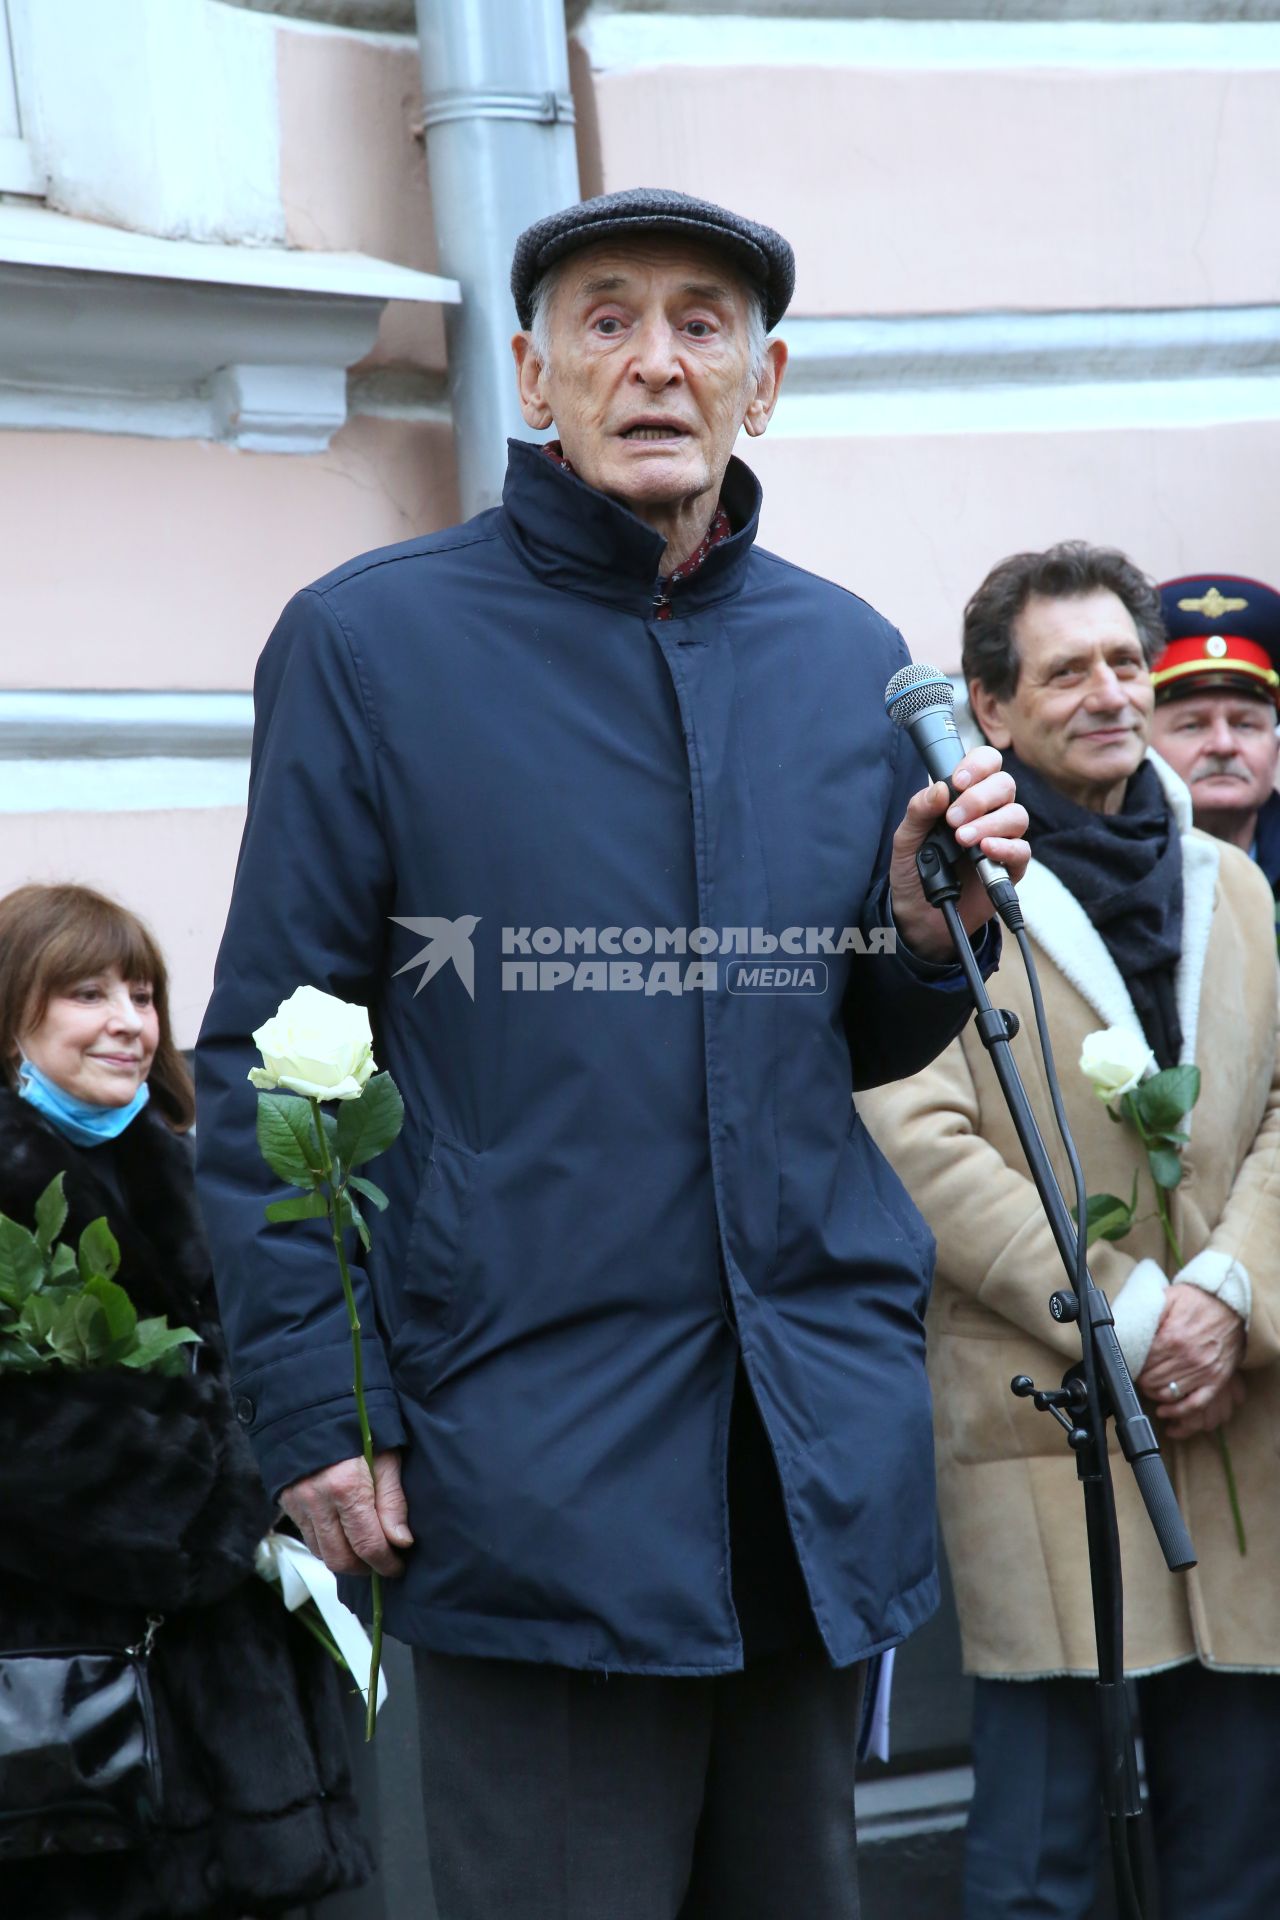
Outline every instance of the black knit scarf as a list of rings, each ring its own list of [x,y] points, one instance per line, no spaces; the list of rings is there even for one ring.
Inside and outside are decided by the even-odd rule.
[[[1183,896],[1181,839],[1158,777],[1150,761],[1144,761],[1127,783],[1122,809],[1113,815],[1094,812],[1065,797],[1011,751],[1004,752],[1004,765],[1016,780],[1018,797],[1030,815],[1028,837],[1034,857],[1052,871],[1084,909],[1124,978],[1147,1039],[1161,1068],[1178,1063],[1182,1041],[1175,996],[1175,972],[1182,946]]]

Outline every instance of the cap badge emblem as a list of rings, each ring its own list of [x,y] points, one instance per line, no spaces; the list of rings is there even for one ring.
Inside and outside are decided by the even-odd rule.
[[[1205,653],[1212,658],[1222,658],[1228,651],[1226,639],[1219,635],[1208,636],[1205,642]]]
[[[1207,619],[1219,619],[1226,613],[1244,610],[1249,602],[1244,598],[1231,598],[1223,596],[1216,586],[1211,586],[1203,598],[1186,598],[1178,601],[1178,606],[1181,611],[1202,613]]]

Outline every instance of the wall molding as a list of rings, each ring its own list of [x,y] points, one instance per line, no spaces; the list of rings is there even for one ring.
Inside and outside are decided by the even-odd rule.
[[[1000,313],[835,319],[787,318],[777,330],[792,350],[783,391],[770,431],[775,438],[811,438],[1134,430],[1280,420],[1280,306],[1137,312]]]
[[[245,808],[248,794],[248,761],[154,757],[101,760],[43,758],[29,761],[0,759],[0,815],[45,815],[64,812],[83,814],[121,814]]]
[[[416,35],[415,0],[223,0],[224,4],[250,11],[283,18],[293,23],[302,22],[343,29],[383,34]]]
[[[249,692],[118,690],[0,690],[0,814],[117,813],[244,807],[246,803],[254,702]]]
[[[1094,0],[1090,16],[1050,14],[1043,8],[1033,17],[935,17],[931,7],[927,17],[823,17],[752,9],[726,32],[724,10],[589,11],[575,30],[594,70],[613,72],[647,69],[820,67],[912,71],[988,71],[1051,68],[1063,71],[1257,71],[1280,67],[1280,25],[1269,6],[1250,19],[1197,18],[1180,9],[1173,17],[1100,17],[1102,0]]]
[[[250,692],[130,690],[0,690],[0,762],[159,757],[248,759],[253,725],[253,696]]]
[[[1001,312],[857,318],[784,317],[777,331],[791,349],[786,391],[895,387],[928,388],[1022,384],[1043,385],[1105,380],[1185,379],[1255,374],[1280,375],[1280,305],[1168,310]]]
[[[0,205],[0,427],[220,440],[247,451],[310,453],[323,450],[348,417],[347,369],[369,353],[387,300],[453,303],[460,297],[455,281],[356,254],[330,254],[165,240],[70,219],[43,209]]]

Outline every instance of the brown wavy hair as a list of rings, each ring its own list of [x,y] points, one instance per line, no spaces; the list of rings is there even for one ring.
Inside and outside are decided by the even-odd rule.
[[[1021,664],[1012,627],[1033,596],[1057,600],[1075,598],[1101,590],[1110,591],[1123,603],[1134,621],[1148,669],[1156,662],[1166,643],[1158,586],[1118,549],[1094,546],[1082,540],[1067,540],[1040,552],[1030,551],[1009,556],[991,570],[964,610],[961,669],[967,686],[977,680],[986,693],[1003,700],[1016,693]]]
[[[155,938],[142,921],[128,909],[91,888],[72,884],[27,884],[0,898],[0,1069],[8,1086],[16,1087],[20,1055],[19,1034],[41,1024],[51,998],[90,976],[115,970],[125,982],[145,982],[152,988],[160,1038],[148,1078],[152,1102],[175,1132],[187,1131],[195,1119],[194,1087],[186,1063],[174,1043],[170,1021],[167,968]]]

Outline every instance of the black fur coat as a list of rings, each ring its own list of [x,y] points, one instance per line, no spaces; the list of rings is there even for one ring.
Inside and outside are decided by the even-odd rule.
[[[172,1324],[192,1324],[205,1339],[197,1373],[173,1379],[122,1369],[0,1378],[0,1648],[131,1644],[150,1610],[164,1614],[151,1662],[165,1800],[163,1829],[147,1852],[9,1864],[0,1871],[0,1908],[9,1920],[229,1920],[274,1914],[366,1879],[369,1865],[353,1802],[336,1669],[251,1568],[254,1550],[273,1514],[231,1406],[204,1241],[194,1196],[189,1145],[148,1108],[113,1142],[83,1150],[71,1144],[16,1094],[0,1086],[0,1211],[31,1227],[36,1196],[61,1169],[70,1213],[62,1237],[74,1244],[87,1222],[105,1213],[122,1250],[118,1277],[141,1314],[167,1312]]]

